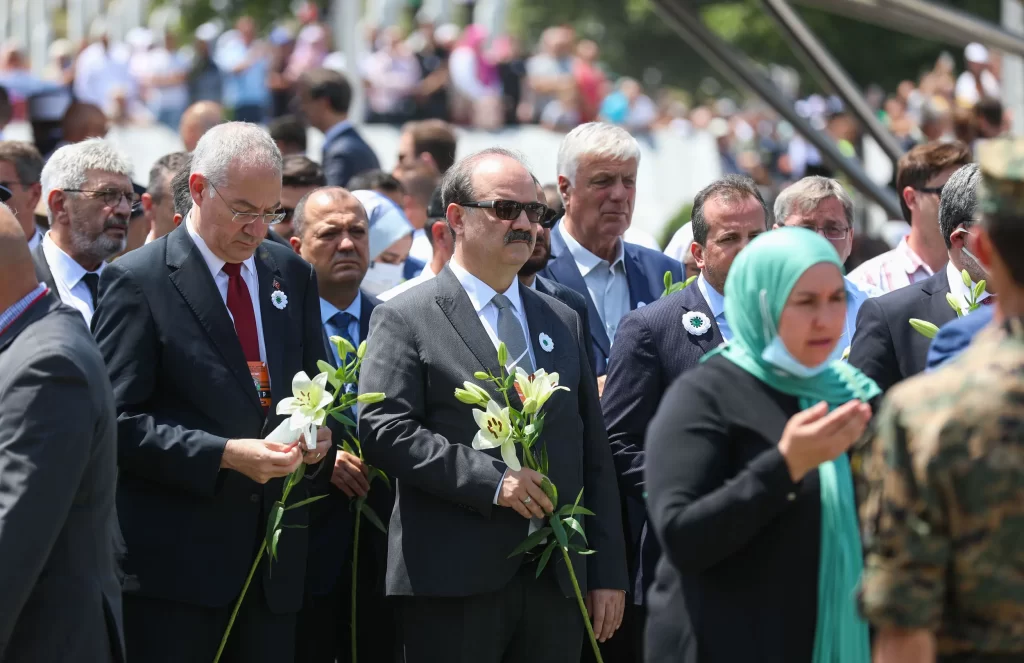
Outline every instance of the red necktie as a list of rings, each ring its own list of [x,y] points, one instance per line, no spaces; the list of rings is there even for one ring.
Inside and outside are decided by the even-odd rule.
[[[223,267],[223,271],[229,276],[227,295],[227,307],[233,318],[236,331],[247,362],[261,362],[255,315],[249,290],[240,273],[241,264],[226,263]]]
[[[979,302],[981,303],[979,304],[987,306],[995,304],[995,295],[990,295]]]

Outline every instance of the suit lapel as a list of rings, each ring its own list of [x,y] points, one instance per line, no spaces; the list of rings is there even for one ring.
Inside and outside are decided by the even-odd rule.
[[[225,361],[225,365],[229,368],[254,406],[262,410],[236,331],[209,269],[200,252],[189,236],[186,227],[182,224],[168,236],[167,251],[167,264],[170,269],[169,277]]]
[[[380,303],[377,299],[369,295],[365,292],[361,292],[361,305],[359,325],[360,331],[360,342],[366,341],[369,333],[369,324],[373,309]]]
[[[702,335],[689,334],[684,327],[684,332],[700,349],[703,355],[716,348],[724,342],[721,332],[713,314],[698,286],[696,280],[680,293],[680,301],[681,307],[679,324],[682,328],[682,315],[692,311],[703,313],[711,322],[711,331]]]
[[[638,248],[623,241],[624,253],[624,259],[630,296],[630,310],[635,310],[642,303],[646,305],[655,302],[660,296],[662,291],[652,292],[650,281],[641,269]]]
[[[469,297],[450,268],[446,266],[434,280],[437,287],[436,302],[460,337],[483,368],[496,376],[501,373],[494,344],[484,328]],[[508,396],[514,405],[520,403],[517,395],[513,389]],[[473,367],[463,366],[467,380],[472,379]]]
[[[551,232],[551,248],[553,257],[547,267],[554,280],[580,293],[586,299],[589,315],[590,331],[593,341],[600,349],[607,358],[610,353],[610,340],[605,329],[600,315],[590,295],[584,279],[567,247],[558,232],[554,228]]]
[[[54,277],[46,259],[43,249],[43,242],[41,241],[32,251],[36,274],[37,278],[44,283],[57,296],[59,296]]]
[[[528,340],[534,351],[536,369],[544,369],[546,373],[557,372],[557,361],[562,351],[563,343],[569,342],[559,338],[550,351],[546,351],[541,345],[539,338],[541,334],[546,334],[550,337],[556,331],[549,326],[553,316],[541,298],[528,288],[520,287],[521,296],[529,330],[532,338]]]
[[[265,244],[261,244],[254,255],[259,288],[260,316],[264,339],[264,344],[271,385],[272,402],[276,403],[291,395],[291,385],[293,376],[285,374],[284,351],[285,347],[284,342],[288,337],[288,328],[289,324],[288,305],[280,309],[274,305],[272,298],[274,291],[279,290],[287,296],[289,290],[274,260]]]
[[[928,320],[939,326],[956,318],[956,313],[949,304],[945,296],[951,292],[948,279],[944,269],[927,279],[922,285],[922,291],[929,297],[928,308]]]

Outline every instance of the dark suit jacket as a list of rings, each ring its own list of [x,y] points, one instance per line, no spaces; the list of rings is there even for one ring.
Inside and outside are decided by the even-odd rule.
[[[592,366],[597,377],[606,374],[612,339],[608,338],[604,325],[586,286],[585,282],[557,227],[551,231],[551,260],[541,275],[576,290],[586,299],[589,315],[591,341],[594,346]],[[630,293],[630,310],[656,301],[664,291],[664,274],[671,271],[674,281],[682,280],[681,263],[658,252],[636,245],[624,242],[624,260]]]
[[[115,504],[117,457],[114,401],[101,356],[78,312],[62,305],[52,292],[31,306],[0,337],[0,538],[0,660],[12,663],[72,661],[124,661],[120,584],[116,572],[115,541],[118,537]]]
[[[969,346],[976,334],[992,322],[995,307],[983,306],[963,318],[957,318],[942,326],[930,344],[927,359],[927,369],[932,370],[955,358]]]
[[[205,261],[183,224],[169,234],[119,258],[105,269],[100,280],[100,302],[93,319],[93,330],[107,364],[117,405],[119,456],[118,510],[128,549],[125,593],[211,607],[225,607],[237,597],[263,534],[269,510],[282,493],[282,478],[261,485],[237,472],[221,469],[220,462],[227,439],[264,438],[284,417],[274,414],[278,401],[291,395],[291,379],[299,370],[315,376],[318,360],[326,360],[315,271],[291,250],[265,240],[254,254],[259,282],[260,313],[271,383],[272,403],[268,417],[261,408],[236,332]],[[284,528],[271,575],[268,563],[263,566],[266,603],[273,612],[295,612],[301,607],[307,551],[307,529]],[[288,498],[294,503],[313,493],[325,493],[334,456],[333,450],[315,481],[304,480]],[[286,511],[284,524],[306,526],[308,508]],[[271,302],[274,281],[288,297],[286,308],[278,309]]]
[[[576,291],[555,281],[536,275],[535,280],[535,287],[536,291],[559,300],[574,310],[580,317],[584,331],[589,329],[589,315],[586,299]],[[589,365],[593,366],[595,362],[593,344],[585,343]]]
[[[456,400],[453,391],[480,370],[499,371],[495,349],[470,300],[448,266],[437,277],[378,306],[373,313],[368,347],[360,379],[360,392],[385,392],[386,400],[361,408],[360,434],[368,461],[399,481],[390,525],[387,585],[388,595],[464,597],[492,592],[506,586],[522,563],[522,556],[508,556],[528,535],[529,522],[510,509],[494,506],[495,494],[506,468],[498,450],[476,451],[470,446],[477,430],[471,407]],[[582,588],[626,589],[627,582],[618,495],[595,383],[585,361],[585,336],[579,316],[561,302],[523,287],[520,291],[531,335],[548,334],[554,346],[548,353],[534,340],[537,367],[559,374],[559,383],[571,390],[556,392],[548,403],[541,442],[548,445],[551,477],[563,502],[574,498],[584,487],[583,502],[598,515],[585,518],[584,525],[594,556],[571,558]],[[565,596],[573,593],[562,563],[554,566]],[[513,406],[522,407],[513,390]]]
[[[283,237],[272,228],[269,228],[267,234],[266,239],[277,243],[287,247],[290,249],[292,248],[288,240]]]
[[[343,571],[348,570],[354,524],[353,503],[344,493],[332,485],[327,486],[328,498],[312,504],[310,518],[310,552],[307,570],[307,590],[318,596],[331,593]],[[386,485],[378,480],[372,484],[370,505],[386,524],[390,512],[389,504],[394,504]],[[365,340],[369,333],[369,323],[372,311],[381,302],[362,291],[359,322],[360,340]],[[335,364],[334,355],[325,328],[323,334],[329,364]],[[362,530],[362,536],[368,538],[380,532],[371,526]],[[381,560],[386,558],[386,540],[380,547]],[[351,431],[352,436],[358,431]]]
[[[656,538],[647,535],[645,488],[643,477],[645,461],[644,434],[667,389],[678,376],[698,365],[702,357],[722,343],[724,339],[695,280],[687,288],[625,315],[620,323],[611,355],[602,405],[620,489],[625,499],[630,546],[633,552],[631,576],[634,601],[639,603],[651,581],[660,550]],[[712,322],[708,332],[699,336],[688,334],[682,322],[683,315],[691,311],[703,312]]]
[[[403,264],[403,279],[408,280],[414,278],[422,272],[425,266],[424,262],[408,255]]]
[[[876,298],[869,298],[861,305],[848,362],[861,370],[885,391],[897,383],[924,370],[931,340],[913,329],[908,320],[915,317],[940,326],[957,317],[945,298],[950,291],[945,268],[927,279]]]
[[[379,162],[371,147],[364,140],[354,127],[349,126],[339,134],[324,144],[323,150],[322,163],[327,185],[334,186],[346,187],[351,178],[361,173],[379,168]]]
[[[32,255],[37,279],[48,287],[53,295],[59,298],[59,296],[54,277],[46,259],[41,241],[32,251]]]

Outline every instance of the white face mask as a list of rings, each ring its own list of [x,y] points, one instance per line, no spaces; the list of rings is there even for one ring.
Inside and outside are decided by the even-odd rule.
[[[834,359],[838,348],[834,349],[831,356],[816,366],[810,367],[803,364],[792,355],[786,347],[771,318],[767,302],[767,290],[762,290],[760,294],[760,304],[762,320],[762,332],[768,342],[761,355],[762,359],[769,364],[797,378],[806,379],[816,376],[826,370]]]
[[[361,289],[370,295],[376,296],[393,288],[403,281],[404,269],[403,265],[390,264],[377,261],[372,263],[366,273],[360,285]]]

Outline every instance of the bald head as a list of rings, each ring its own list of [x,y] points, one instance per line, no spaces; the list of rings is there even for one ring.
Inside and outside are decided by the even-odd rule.
[[[30,251],[26,240],[24,231],[11,210],[4,204],[0,203],[0,311],[4,311],[33,290],[38,284]]]
[[[90,138],[104,138],[107,133],[107,118],[103,111],[95,105],[81,102],[74,102],[68,106],[62,121],[62,132],[64,140],[70,143],[78,143]]]
[[[320,296],[342,310],[351,304],[369,267],[369,221],[365,210],[358,199],[342,187],[324,187],[310,192],[301,199],[295,209],[293,225],[295,233],[290,241],[295,250],[315,269]]]
[[[179,134],[184,143],[186,152],[192,152],[203,135],[211,129],[224,121],[222,107],[218,103],[210,101],[199,101],[188,107],[182,116],[179,126]]]
[[[358,216],[368,225],[368,217],[360,201],[347,190],[341,187],[320,187],[309,192],[301,198],[294,209],[293,224],[294,235],[302,239],[320,217],[332,211],[339,211]]]

